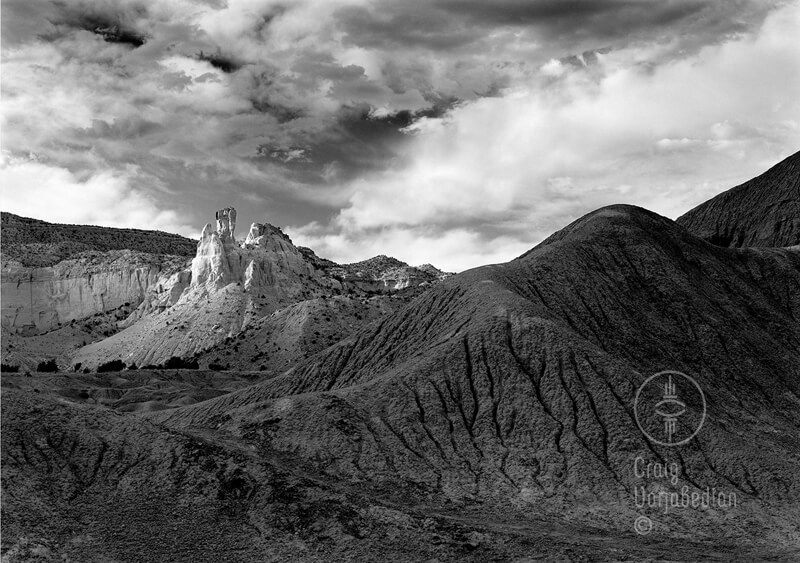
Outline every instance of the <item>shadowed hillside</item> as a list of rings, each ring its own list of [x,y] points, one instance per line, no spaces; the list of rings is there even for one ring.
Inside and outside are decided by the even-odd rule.
[[[678,223],[696,235],[718,246],[738,248],[745,247],[784,247],[800,244],[800,151],[779,163],[758,177],[727,191],[704,203],[677,219]]]
[[[789,250],[726,250],[709,245],[663,217],[638,208],[614,205],[585,216],[513,262],[467,271],[430,290],[403,309],[280,376],[252,387],[192,406],[149,415],[173,428],[210,427],[245,440],[255,447],[296,453],[341,477],[387,483],[411,483],[456,502],[481,502],[512,507],[524,513],[549,513],[580,520],[590,515],[608,529],[628,530],[635,515],[632,492],[638,483],[631,466],[637,456],[679,464],[682,483],[695,489],[728,487],[748,504],[746,512],[699,514],[691,511],[658,517],[673,537],[688,534],[713,537],[725,529],[735,536],[746,536],[753,526],[787,546],[799,519],[800,490],[793,478],[800,446],[800,297],[800,252]],[[649,443],[637,428],[631,410],[636,389],[650,375],[667,368],[693,375],[705,391],[710,409],[702,434],[682,449],[668,449]]]

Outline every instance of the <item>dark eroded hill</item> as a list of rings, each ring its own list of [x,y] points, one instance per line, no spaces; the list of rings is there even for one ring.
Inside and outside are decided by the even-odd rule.
[[[800,522],[800,486],[794,477],[800,457],[800,253],[795,249],[729,250],[709,245],[663,217],[631,206],[611,206],[585,216],[515,261],[464,272],[423,294],[406,307],[277,378],[197,405],[148,415],[174,429],[214,428],[265,452],[292,452],[339,478],[396,486],[411,483],[434,498],[440,494],[455,504],[477,502],[527,515],[546,514],[624,534],[640,512],[655,519],[662,539],[730,537],[749,545],[753,537],[776,543],[778,551],[797,548],[795,533]],[[632,407],[636,390],[649,375],[668,369],[691,374],[705,390],[709,412],[701,433],[683,448],[668,448],[648,442],[634,422]],[[657,491],[671,485],[640,478],[633,469],[636,458],[679,468],[678,490],[701,491],[712,487],[735,494],[742,504],[733,510],[678,510],[666,514],[636,507],[634,492],[639,485]]]
[[[696,235],[718,246],[737,248],[746,247],[785,247],[800,244],[800,151],[782,161],[759,176],[727,191],[700,205],[679,218],[677,222]]]
[[[651,559],[663,551],[658,542],[643,542],[631,534],[611,539],[593,528],[545,519],[520,520],[517,514],[476,505],[465,507],[430,498],[413,485],[390,488],[332,478],[294,456],[254,448],[251,444],[206,430],[176,431],[98,406],[77,403],[58,396],[9,388],[4,378],[2,420],[3,504],[3,559],[10,563],[35,561],[200,562],[262,563],[309,562],[440,561],[444,562],[527,561],[531,555],[544,560],[613,560],[628,553]],[[671,552],[684,559],[706,548],[729,560],[737,547],[725,539],[711,545],[685,540]]]

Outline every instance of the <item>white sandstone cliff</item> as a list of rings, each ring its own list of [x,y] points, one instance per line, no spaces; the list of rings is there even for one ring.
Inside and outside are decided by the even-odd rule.
[[[234,235],[236,213],[234,209],[228,208],[216,213],[216,228],[209,224],[204,228],[190,269],[175,274],[149,290],[138,310],[123,324],[124,330],[100,342],[82,348],[73,356],[73,361],[90,367],[115,359],[139,365],[162,363],[171,356],[190,356],[237,334],[250,323],[266,316],[281,308],[341,287],[340,283],[326,276],[304,257],[287,236],[272,225],[253,223],[243,244],[237,244]]]
[[[0,281],[2,308],[2,327],[12,333],[37,334],[53,330],[64,324],[116,309],[126,304],[139,304],[145,296],[165,275],[169,275],[186,262],[176,257],[166,259],[138,252],[125,251],[93,252],[79,258],[65,260],[53,266],[38,268],[26,267],[15,261],[4,261]]]

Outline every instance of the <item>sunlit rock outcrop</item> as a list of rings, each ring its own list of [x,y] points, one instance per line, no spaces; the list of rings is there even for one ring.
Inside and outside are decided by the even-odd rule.
[[[197,246],[197,252],[189,269],[176,273],[152,287],[143,298],[140,308],[122,324],[125,330],[100,342],[84,347],[76,353],[74,360],[87,367],[116,358],[139,365],[162,362],[172,356],[192,355],[238,333],[251,323],[284,307],[341,288],[341,283],[326,274],[296,248],[289,237],[272,225],[254,223],[242,245],[234,240],[236,211],[232,207],[216,212],[216,225],[206,224]]]
[[[12,332],[27,334],[37,334],[53,330],[64,324],[116,309],[124,305],[141,303],[152,288],[156,287],[161,279],[175,271],[185,260],[178,258],[167,259],[129,250],[94,253],[89,256],[62,261],[53,266],[38,268],[26,267],[15,261],[4,261],[2,268],[2,327]]]

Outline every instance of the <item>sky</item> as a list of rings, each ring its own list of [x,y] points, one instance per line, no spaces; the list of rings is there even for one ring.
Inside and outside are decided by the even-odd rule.
[[[253,221],[281,226],[294,241],[338,262],[351,262],[386,253],[414,265],[431,263],[450,272],[510,260],[585,213],[614,202],[640,205],[673,219],[716,194],[757,175],[800,148],[800,1],[750,0],[320,0],[3,0],[1,10],[0,209],[53,222],[156,229],[196,237],[218,208],[237,207],[239,239]]]

